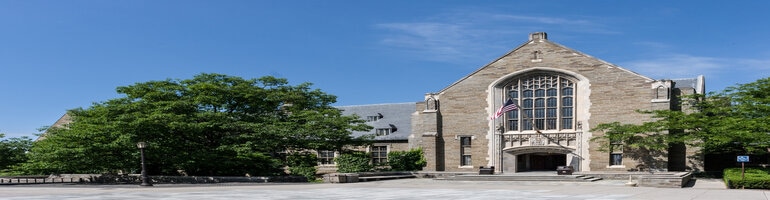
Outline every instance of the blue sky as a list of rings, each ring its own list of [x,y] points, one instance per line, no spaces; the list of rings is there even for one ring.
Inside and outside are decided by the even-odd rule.
[[[68,110],[119,97],[114,88],[152,80],[185,79],[201,73],[219,73],[247,78],[256,78],[269,75],[288,79],[292,85],[309,82],[322,91],[338,96],[338,105],[354,105],[421,101],[425,93],[438,91],[524,43],[531,32],[547,32],[550,40],[654,79],[694,77],[705,74],[707,91],[720,91],[726,87],[770,76],[770,12],[770,1],[483,1],[359,1],[283,1],[113,0],[109,1],[91,0],[0,0],[0,104],[0,131],[8,137],[31,136],[41,127],[50,125]]]

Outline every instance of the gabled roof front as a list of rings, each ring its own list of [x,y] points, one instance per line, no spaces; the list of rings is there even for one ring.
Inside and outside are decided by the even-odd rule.
[[[355,131],[351,134],[355,137],[371,134],[375,136],[377,129],[390,129],[390,134],[381,136],[376,136],[374,140],[407,140],[412,131],[411,116],[415,111],[416,103],[393,103],[391,104],[379,104],[365,105],[343,106],[337,106],[337,108],[342,110],[342,115],[351,115],[355,114],[365,120],[369,118],[374,120],[367,121],[367,124],[373,127],[373,129],[367,132]]]
[[[644,76],[640,74],[605,61],[581,52],[551,41],[547,39],[547,34],[544,32],[536,32],[529,35],[529,40],[521,45],[517,47],[505,54],[490,62],[466,76],[451,84],[438,92],[439,94],[443,92],[474,75],[493,64],[515,53],[520,49],[525,46],[530,45],[541,42],[551,44],[572,52],[579,55],[594,59],[605,64],[641,77],[650,81],[654,81],[654,79]]]
[[[45,130],[45,132],[40,135],[35,141],[39,141],[45,139],[45,137],[52,128],[64,128],[69,124],[72,122],[72,118],[69,113],[68,111],[53,124]]]

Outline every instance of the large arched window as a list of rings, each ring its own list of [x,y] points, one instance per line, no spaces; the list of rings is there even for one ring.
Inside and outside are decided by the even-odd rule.
[[[555,130],[574,129],[575,87],[575,82],[563,75],[537,73],[539,74],[531,74],[514,80],[505,86],[507,96],[519,105],[520,109],[508,112],[507,125],[509,131],[520,131],[535,130],[533,124],[540,130]]]

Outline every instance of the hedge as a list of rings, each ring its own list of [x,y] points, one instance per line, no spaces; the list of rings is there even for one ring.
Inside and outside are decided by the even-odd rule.
[[[741,168],[729,168],[724,170],[723,178],[728,188],[735,189],[770,189],[770,169],[762,168],[745,168],[745,172],[743,178],[741,174]]]

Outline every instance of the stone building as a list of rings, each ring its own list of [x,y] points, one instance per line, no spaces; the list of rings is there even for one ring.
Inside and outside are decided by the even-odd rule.
[[[372,163],[376,165],[387,163],[387,153],[391,151],[406,151],[416,147],[408,143],[408,139],[412,133],[412,116],[415,112],[416,103],[409,103],[376,104],[368,105],[344,106],[336,107],[341,110],[343,115],[356,115],[365,120],[367,125],[373,126],[371,131],[355,131],[352,133],[353,137],[357,137],[365,135],[374,135],[375,142],[370,146],[366,147],[360,147],[356,150],[366,151],[372,155]],[[326,173],[336,171],[336,166],[333,159],[338,152],[324,151],[316,151],[319,158],[319,173]]]
[[[546,32],[530,33],[528,41],[504,55],[437,92],[425,94],[424,101],[415,104],[416,110],[412,110],[410,136],[400,135],[389,140],[380,140],[379,146],[386,146],[385,151],[422,147],[429,164],[423,171],[468,172],[477,171],[479,166],[495,166],[495,173],[512,173],[528,171],[556,170],[557,166],[571,166],[577,171],[633,171],[642,167],[665,171],[699,170],[703,167],[697,149],[689,149],[683,146],[672,146],[667,152],[624,152],[623,144],[612,144],[610,151],[599,151],[599,144],[589,139],[601,134],[589,130],[599,124],[615,122],[626,123],[640,123],[651,120],[650,116],[636,112],[637,110],[670,109],[679,110],[682,94],[704,93],[704,76],[687,79],[655,80],[548,40]],[[490,118],[509,99],[519,108],[505,113],[494,119]],[[371,114],[387,105],[372,105],[372,112],[362,108],[355,112]],[[353,106],[342,109],[352,110]]]
[[[363,150],[370,153],[374,164],[387,162],[387,152],[422,148],[428,163],[423,172],[477,172],[480,166],[495,167],[495,173],[509,173],[554,170],[559,166],[571,166],[576,171],[633,171],[642,168],[664,171],[703,170],[703,157],[699,151],[682,145],[674,145],[664,152],[625,151],[622,143],[612,144],[609,151],[601,151],[598,143],[589,140],[603,133],[589,131],[598,124],[616,122],[625,123],[640,123],[652,120],[649,115],[638,113],[637,110],[682,110],[682,96],[688,94],[704,94],[704,76],[683,79],[655,80],[548,40],[546,32],[529,34],[529,40],[504,55],[437,92],[427,93],[421,102],[348,106],[339,106],[345,115],[358,115],[374,128],[368,132],[353,132],[354,137],[369,134],[375,135],[376,142]],[[319,173],[332,172],[336,169],[333,159],[339,152],[318,150]],[[517,108],[492,119],[497,110],[510,100]],[[65,114],[54,126],[60,126],[72,120]]]

